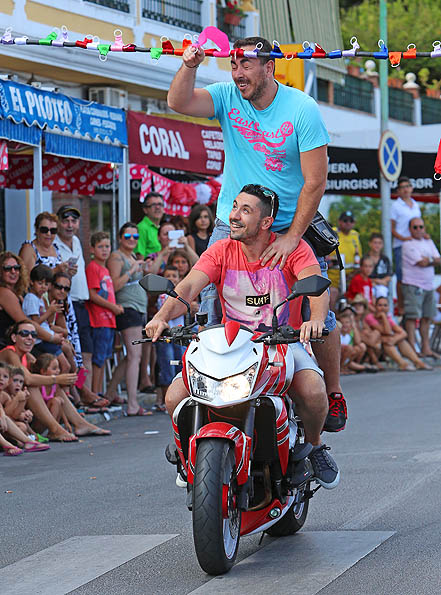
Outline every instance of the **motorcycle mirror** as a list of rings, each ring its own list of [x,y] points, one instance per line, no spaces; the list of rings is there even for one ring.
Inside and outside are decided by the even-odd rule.
[[[292,288],[292,294],[286,299],[289,301],[299,296],[304,296],[317,297],[323,294],[330,285],[331,283],[329,280],[319,275],[313,275],[297,281]]]
[[[173,284],[170,280],[158,275],[148,274],[139,281],[140,286],[147,292],[157,294],[165,293],[170,296],[177,297]]]

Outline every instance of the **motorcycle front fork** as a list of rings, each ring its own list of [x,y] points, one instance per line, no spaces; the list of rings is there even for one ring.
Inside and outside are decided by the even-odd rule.
[[[250,475],[246,483],[238,487],[237,497],[238,509],[247,510],[250,498],[252,497],[253,489],[253,480]],[[253,440],[255,419],[255,409],[258,404],[253,401],[248,404],[250,405],[246,413],[244,423],[244,433]],[[192,435],[196,434],[203,424],[203,413],[202,406],[198,403],[194,403],[192,430]],[[192,495],[192,486],[187,483],[187,506],[191,511]],[[253,447],[253,442],[251,446],[250,463],[252,459]]]

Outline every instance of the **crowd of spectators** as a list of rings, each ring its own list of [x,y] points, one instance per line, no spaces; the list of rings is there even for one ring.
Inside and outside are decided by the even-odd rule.
[[[144,217],[140,223],[126,222],[119,231],[117,248],[112,251],[109,233],[99,231],[90,237],[91,261],[86,265],[78,234],[82,215],[76,207],[64,204],[56,213],[42,212],[35,218],[35,238],[22,244],[18,254],[7,251],[0,252],[0,444],[6,456],[48,450],[50,441],[73,442],[86,435],[109,435],[110,431],[87,422],[84,414],[109,411],[112,406],[123,406],[126,416],[142,416],[164,412],[165,392],[179,368],[169,362],[182,358],[182,348],[172,345],[131,344],[133,340],[140,339],[144,325],[166,299],[165,294],[150,300],[138,282],[148,272],[162,274],[176,284],[185,276],[206,248],[214,223],[210,207],[197,205],[188,219],[164,215],[164,203],[161,194],[151,192],[143,205]],[[156,403],[150,411],[140,406],[138,396],[141,391],[156,395]],[[198,311],[199,303],[192,303],[192,311]],[[121,386],[125,389],[128,398],[122,398]],[[171,325],[183,324],[183,320],[177,319]]]
[[[182,358],[182,348],[172,344],[131,344],[141,337],[144,325],[163,304],[168,296],[149,297],[137,282],[148,272],[163,275],[175,284],[184,278],[207,247],[214,223],[211,208],[196,204],[188,218],[165,216],[162,195],[152,192],[147,196],[143,207],[144,217],[139,223],[127,222],[119,230],[117,247],[112,251],[109,234],[101,231],[90,236],[92,260],[86,265],[78,235],[81,219],[81,212],[72,205],[63,205],[56,214],[43,211],[35,219],[35,238],[22,244],[18,255],[6,250],[0,253],[0,445],[7,456],[49,449],[48,441],[74,442],[84,435],[107,435],[111,433],[86,421],[84,414],[108,411],[111,406],[123,406],[127,416],[143,416],[165,412],[164,401],[166,391],[179,369],[173,362]],[[434,284],[434,266],[441,263],[441,257],[426,231],[418,207],[411,197],[411,187],[408,178],[400,178],[398,185],[399,198],[392,211],[393,239],[400,243],[394,247],[394,267],[383,251],[384,243],[381,233],[372,233],[364,256],[352,211],[345,211],[339,216],[337,231],[346,268],[342,275],[332,254],[328,258],[332,305],[339,321],[341,337],[341,373],[378,372],[391,364],[404,371],[433,369],[423,358],[439,356],[430,349],[429,329],[436,312]],[[394,271],[398,280],[397,320],[390,311],[389,287]],[[154,394],[156,401],[150,410],[139,405],[138,395],[143,392]],[[171,326],[184,324],[181,317],[169,322]],[[127,400],[121,397],[120,385],[126,388]],[[199,310],[199,302],[191,303],[192,312]],[[421,343],[417,347],[417,327]]]
[[[394,261],[393,265],[383,251],[384,243],[383,236],[376,231],[369,236],[367,253],[363,253],[354,215],[350,210],[340,214],[336,230],[339,240],[339,248],[345,267],[344,272],[340,272],[335,254],[330,255],[328,262],[331,285],[331,306],[337,314],[341,335],[341,374],[382,371],[390,364],[402,371],[429,370],[433,369],[423,358],[439,359],[439,355],[431,350],[429,329],[437,314],[434,266],[441,263],[440,255],[434,243],[426,232],[419,206],[411,196],[412,186],[408,177],[399,178],[397,187],[398,199],[392,203],[391,215]],[[391,279],[394,274],[396,279],[396,305],[390,294]]]

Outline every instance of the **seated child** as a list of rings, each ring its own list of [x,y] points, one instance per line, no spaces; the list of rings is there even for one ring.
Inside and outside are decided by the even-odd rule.
[[[10,397],[5,391],[10,381],[10,370],[8,365],[4,362],[0,362],[0,445],[4,451],[4,456],[16,456],[28,452],[34,452],[48,450],[50,446],[40,444],[24,432],[14,421],[6,412],[3,403],[10,404]],[[18,447],[14,446],[8,439],[12,439],[17,442]]]
[[[53,270],[43,264],[39,264],[31,270],[30,277],[30,291],[25,297],[23,303],[23,310],[26,316],[40,324],[42,328],[52,335],[52,339],[50,342],[37,339],[34,349],[34,354],[43,353],[49,353],[53,354],[58,358],[62,373],[66,373],[71,370],[71,366],[64,353],[70,354],[70,346],[61,332],[55,332],[50,326],[49,321],[56,313],[61,311],[62,305],[53,300],[49,306],[45,301],[44,297],[48,290],[53,277]]]
[[[392,360],[398,364],[401,371],[413,371],[416,369],[421,369],[432,370],[433,368],[424,363],[417,355],[411,345],[407,340],[407,334],[405,330],[395,322],[389,312],[389,303],[387,297],[378,297],[375,302],[375,312],[368,314],[365,318],[365,322],[373,329],[380,333],[382,346],[384,351]],[[404,358],[408,358],[414,365],[412,365]]]
[[[24,372],[19,368],[12,368],[4,362],[0,362],[0,378],[8,374],[8,384],[5,390],[0,393],[0,403],[3,405],[6,415],[11,418],[18,427],[26,434],[35,438],[34,432],[31,429],[29,424],[32,422],[33,414],[31,410],[27,408],[27,403],[29,396],[29,392],[24,385]]]
[[[92,380],[92,392],[99,394],[103,392],[103,384],[104,366],[106,359],[112,358],[116,324],[115,316],[124,313],[124,307],[116,303],[113,282],[109,271],[105,266],[111,251],[110,236],[105,232],[97,232],[91,236],[91,251],[94,257],[86,269],[86,274],[90,298],[85,304],[88,311],[92,330],[93,349],[92,360],[93,375]]]
[[[341,374],[344,375],[360,372],[373,372],[378,370],[369,364],[364,364],[360,363],[366,352],[366,345],[361,339],[359,331],[355,322],[354,312],[352,307],[348,306],[341,311],[338,317],[341,326],[340,330],[341,342]]]
[[[72,434],[72,428],[68,421],[64,410],[65,406],[65,402],[60,393],[60,387],[56,384],[48,387],[42,385],[40,388],[43,399],[50,412],[57,422],[64,425],[66,430]],[[38,374],[46,376],[60,375],[60,367],[56,356],[48,353],[41,353],[33,364],[31,369],[34,374]]]

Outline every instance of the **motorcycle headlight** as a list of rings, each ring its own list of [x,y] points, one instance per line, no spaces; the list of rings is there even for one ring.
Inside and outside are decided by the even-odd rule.
[[[192,394],[197,397],[211,401],[213,400],[220,399],[225,402],[230,402],[249,397],[258,365],[256,362],[244,372],[221,380],[216,380],[200,373],[192,364],[189,364],[189,378]]]

